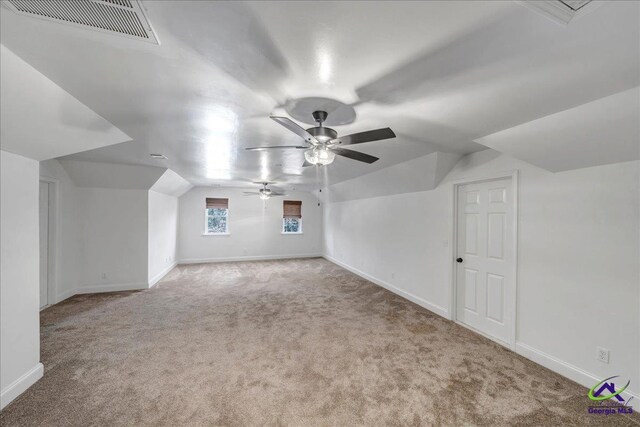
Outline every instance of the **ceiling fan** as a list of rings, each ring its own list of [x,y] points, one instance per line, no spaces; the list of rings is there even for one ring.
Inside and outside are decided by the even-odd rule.
[[[322,126],[328,115],[326,111],[315,111],[311,114],[319,126],[305,129],[287,117],[269,116],[275,121],[304,139],[307,145],[301,146],[267,146],[246,148],[246,150],[291,149],[305,149],[305,162],[302,166],[319,165],[328,165],[334,161],[336,154],[347,158],[371,164],[380,159],[379,158],[363,153],[339,147],[341,146],[394,138],[395,134],[389,127],[367,131],[339,137],[334,129]]]
[[[244,192],[244,196],[250,196],[257,195],[263,200],[267,200],[271,197],[280,196],[286,196],[286,194],[284,193],[274,191],[266,187],[270,184],[274,184],[271,182],[253,182],[262,186],[263,187],[256,192]]]

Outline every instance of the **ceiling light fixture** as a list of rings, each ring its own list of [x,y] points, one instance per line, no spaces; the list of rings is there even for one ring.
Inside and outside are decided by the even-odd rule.
[[[287,149],[304,150],[305,162],[302,166],[319,165],[327,165],[332,163],[337,155],[370,164],[376,162],[379,158],[357,151],[342,148],[342,146],[390,139],[396,137],[395,133],[389,128],[375,129],[339,137],[336,131],[323,125],[327,118],[328,112],[321,110],[316,110],[311,114],[319,126],[305,129],[287,117],[269,116],[275,121],[290,131],[303,138],[306,145],[290,145],[249,147],[245,149],[259,151],[271,149]]]
[[[257,195],[263,200],[267,200],[275,196],[286,196],[286,194],[278,191],[274,191],[267,187],[268,185],[274,183],[266,182],[254,182],[254,184],[259,184],[263,187],[256,192],[244,192],[244,196],[252,196]]]
[[[153,159],[167,160],[167,157],[162,154],[157,154],[153,153],[155,154],[150,154],[150,157],[155,158]]]
[[[265,184],[263,188],[259,190],[259,197],[263,200],[267,200],[271,197],[272,191],[271,189],[266,188],[266,186]]]
[[[318,147],[313,149],[305,151],[304,155],[307,162],[313,165],[320,165],[322,166],[331,164],[335,158],[335,153],[325,147]]]

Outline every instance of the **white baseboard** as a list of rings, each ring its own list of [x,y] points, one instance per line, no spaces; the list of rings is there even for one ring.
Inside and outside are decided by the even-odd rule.
[[[232,257],[222,258],[191,259],[183,259],[178,261],[178,264],[188,264],[211,263],[227,262],[246,261],[256,261],[279,260],[287,259],[310,258],[317,258],[323,256],[320,254],[297,254],[293,255],[275,255],[253,256]]]
[[[80,294],[111,292],[134,290],[142,290],[153,286],[173,268],[178,264],[173,264],[169,270],[153,278],[154,282],[150,281],[149,283],[134,283],[110,284],[86,286],[82,286],[78,288],[65,291],[57,295],[57,299],[55,305],[75,295]]]
[[[60,293],[58,293],[55,304],[56,304],[65,300],[71,297],[76,294],[78,290],[76,289],[71,289]]]
[[[525,344],[521,342],[517,342],[515,351],[524,357],[584,386],[590,388],[603,379],[595,375]],[[431,311],[448,319],[448,310],[402,290],[386,282],[371,276],[330,256],[324,255],[325,259],[338,265],[365,279],[370,281]],[[634,398],[640,400],[640,396],[633,392],[624,391],[622,394],[625,399]]]
[[[44,368],[42,363],[35,364],[35,366],[9,385],[0,392],[0,409],[2,409],[8,405],[12,401],[34,384],[43,376]]]
[[[162,271],[158,274],[149,280],[148,285],[149,289],[150,288],[154,286],[165,276],[178,265],[175,261],[174,263],[169,266]]]
[[[432,303],[422,298],[405,291],[391,284],[367,274],[334,258],[327,255],[323,255],[323,258],[369,281],[413,302],[418,305],[436,314],[449,319],[449,314],[447,309],[438,305]]]
[[[109,284],[100,285],[86,286],[81,287],[76,290],[76,294],[98,293],[107,292],[127,291],[132,290],[141,290],[148,289],[149,285],[145,282],[140,282],[138,283]]]
[[[566,362],[521,342],[516,342],[516,353],[563,376],[568,378],[588,388],[590,388],[600,381],[604,379]],[[635,393],[626,390],[621,394],[626,400],[632,397],[640,400],[640,396]]]

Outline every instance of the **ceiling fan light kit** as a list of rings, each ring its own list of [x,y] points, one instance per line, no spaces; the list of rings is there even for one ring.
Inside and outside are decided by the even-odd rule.
[[[268,192],[263,192],[261,191],[259,195],[260,199],[264,200],[268,200],[271,196],[270,191],[267,193]]]
[[[316,148],[305,151],[304,155],[307,162],[313,165],[318,165],[322,166],[327,165],[332,163],[335,159],[336,154],[332,151],[326,148]]]
[[[280,192],[274,191],[266,187],[269,185],[274,183],[268,182],[255,182],[254,184],[262,185],[262,188],[255,192],[244,192],[244,196],[253,196],[258,195],[261,200],[267,200],[272,197],[279,196],[286,196],[286,194]]]
[[[318,165],[328,165],[332,163],[337,155],[370,164],[376,162],[378,158],[367,154],[338,147],[341,146],[381,140],[395,138],[395,133],[389,128],[376,129],[339,137],[334,129],[323,126],[323,122],[327,119],[328,112],[319,110],[311,113],[318,126],[305,129],[286,117],[270,116],[270,118],[297,135],[304,139],[307,146],[276,146],[250,147],[245,149],[250,150],[285,149],[305,149],[304,155],[306,160],[303,166]]]

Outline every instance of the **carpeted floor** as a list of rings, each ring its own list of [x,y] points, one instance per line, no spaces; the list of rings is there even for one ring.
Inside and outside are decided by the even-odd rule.
[[[151,290],[76,296],[42,312],[42,359],[46,373],[41,380],[0,413],[1,426],[108,425],[245,425],[459,425],[637,425],[638,417],[589,415],[586,389],[412,303],[321,259],[191,265],[176,268]]]

